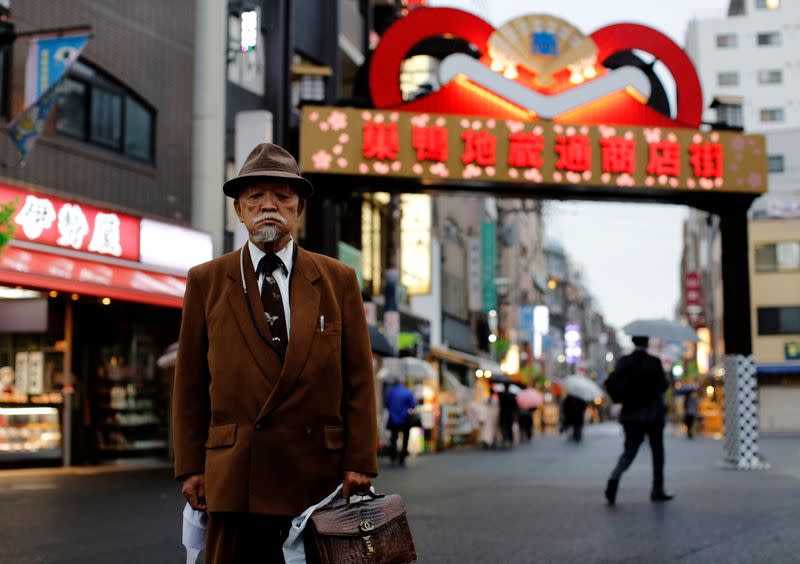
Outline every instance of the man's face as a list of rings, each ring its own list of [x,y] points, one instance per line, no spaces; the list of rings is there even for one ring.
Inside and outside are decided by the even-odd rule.
[[[304,208],[305,201],[299,197],[296,191],[287,183],[264,180],[257,180],[243,189],[234,203],[236,213],[247,229],[251,239],[254,243],[271,244],[279,242],[286,244]]]

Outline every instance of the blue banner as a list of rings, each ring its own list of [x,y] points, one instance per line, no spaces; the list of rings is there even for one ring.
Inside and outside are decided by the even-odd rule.
[[[88,32],[77,35],[31,39],[26,70],[25,108],[22,113],[12,120],[7,129],[8,134],[20,154],[23,164],[43,130],[44,125],[51,110],[56,101],[58,85],[79,56],[89,39]]]
[[[25,102],[27,108],[44,95],[50,87],[58,83],[77,59],[88,41],[88,32],[83,34],[58,37],[45,37],[35,38],[30,41],[27,66]]]

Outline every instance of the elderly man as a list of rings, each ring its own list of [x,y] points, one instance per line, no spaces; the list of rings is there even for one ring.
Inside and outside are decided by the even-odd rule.
[[[249,232],[249,241],[243,248],[191,269],[186,288],[173,395],[175,475],[183,484],[182,491],[192,508],[209,511],[205,559],[207,563],[283,562],[282,545],[288,534],[291,518],[329,494],[341,482],[344,496],[367,491],[377,471],[377,422],[370,343],[358,282],[353,270],[335,260],[300,249],[292,238],[292,232],[314,188],[301,175],[295,159],[281,147],[264,143],[252,150],[238,176],[225,183],[223,192],[234,200],[236,213]]]

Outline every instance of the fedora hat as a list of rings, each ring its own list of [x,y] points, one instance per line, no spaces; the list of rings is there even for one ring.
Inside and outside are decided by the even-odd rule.
[[[313,186],[309,181],[301,176],[299,167],[293,156],[283,148],[271,143],[261,143],[252,150],[246,159],[237,176],[224,183],[223,190],[225,195],[235,199],[243,188],[257,180],[270,180],[287,182],[295,188],[301,197],[308,198],[313,194]]]

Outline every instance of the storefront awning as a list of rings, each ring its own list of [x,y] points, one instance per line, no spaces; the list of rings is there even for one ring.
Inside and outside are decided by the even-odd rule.
[[[501,366],[495,361],[490,359],[449,348],[443,347],[431,347],[431,355],[442,360],[459,364],[475,369],[488,370],[495,374],[502,374]]]
[[[9,246],[0,255],[0,284],[40,288],[44,290],[55,290],[61,292],[82,294],[160,306],[181,308],[186,280],[180,277],[83,259]]]

